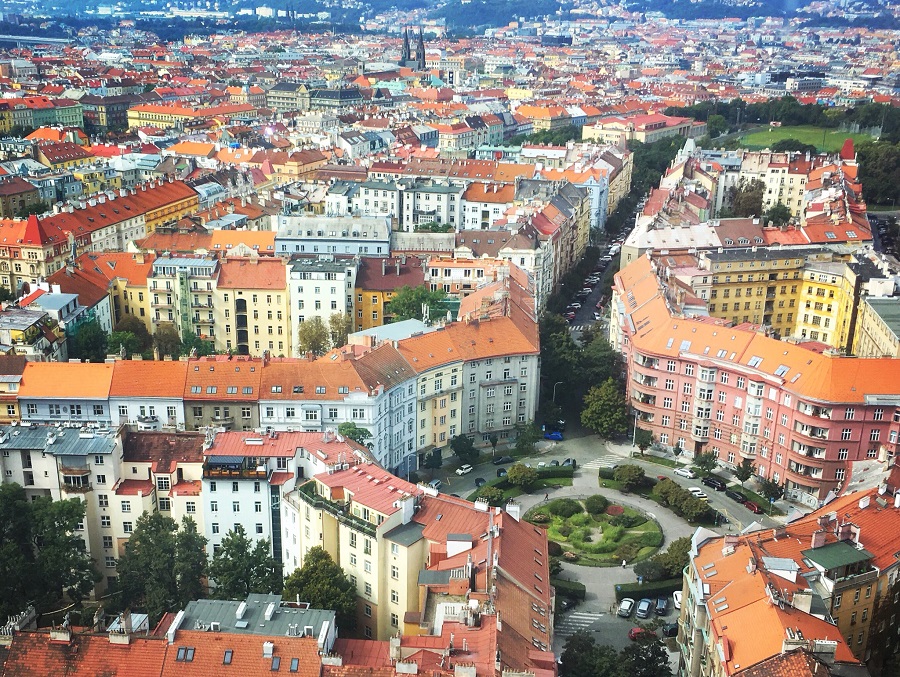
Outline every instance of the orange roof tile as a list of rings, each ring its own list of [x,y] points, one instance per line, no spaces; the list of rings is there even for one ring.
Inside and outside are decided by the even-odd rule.
[[[189,363],[181,361],[160,361],[122,360],[115,363],[109,393],[110,397],[174,398],[179,399],[183,396]]]
[[[29,362],[24,370],[19,391],[19,398],[64,399],[108,399],[113,373],[113,364]]]

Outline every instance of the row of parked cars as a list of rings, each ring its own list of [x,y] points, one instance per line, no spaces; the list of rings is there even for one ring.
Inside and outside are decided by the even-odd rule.
[[[625,618],[630,618],[633,612],[638,619],[648,619],[651,615],[664,616],[668,613],[668,597],[659,597],[655,599],[644,598],[637,602],[631,598],[622,599],[617,610],[617,616]],[[630,640],[636,640],[644,633],[650,633],[654,631],[639,627],[632,627],[628,634]],[[677,635],[677,623],[669,623],[663,626],[662,630],[665,637],[673,637]],[[681,592],[674,592],[675,607],[680,610]]]

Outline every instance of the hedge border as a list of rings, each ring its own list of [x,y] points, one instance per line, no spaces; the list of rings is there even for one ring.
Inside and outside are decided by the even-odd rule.
[[[586,586],[579,582],[559,578],[551,577],[550,582],[556,590],[558,597],[560,595],[582,601],[586,599]]]
[[[675,578],[641,584],[636,582],[627,584],[618,584],[614,586],[615,590],[615,597],[617,602],[621,602],[622,599],[627,597],[634,598],[652,598],[667,595],[673,592],[682,590],[683,586],[683,577]]]

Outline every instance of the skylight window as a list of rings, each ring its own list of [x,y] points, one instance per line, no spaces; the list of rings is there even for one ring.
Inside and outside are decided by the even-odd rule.
[[[837,239],[837,238],[834,232],[830,231],[825,231],[825,235],[827,239]]]

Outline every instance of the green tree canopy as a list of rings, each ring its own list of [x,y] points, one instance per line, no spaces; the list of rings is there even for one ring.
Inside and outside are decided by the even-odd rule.
[[[423,464],[425,468],[431,470],[431,474],[433,478],[434,471],[441,468],[443,461],[441,448],[435,447],[425,458]]]
[[[185,331],[182,338],[182,345],[180,351],[181,355],[190,355],[194,350],[197,357],[211,355],[215,353],[215,346],[214,342],[206,339],[202,339],[191,331]]]
[[[516,463],[509,468],[507,474],[506,479],[509,484],[527,489],[537,481],[538,475],[536,470],[521,463]]]
[[[645,480],[645,472],[643,468],[639,466],[631,464],[625,464],[617,467],[614,472],[614,480],[622,484],[622,490],[628,492],[633,491],[641,486]]]
[[[137,317],[130,315],[125,315],[114,327],[114,332],[128,332],[137,337],[140,342],[140,351],[142,352],[151,348],[153,344],[153,337],[148,330],[144,322]]]
[[[345,422],[338,425],[338,434],[353,440],[363,446],[371,449],[372,445],[370,441],[373,437],[372,433],[366,428],[358,426],[353,422]]]
[[[584,398],[584,408],[581,414],[582,425],[596,432],[604,438],[612,438],[627,431],[629,420],[627,404],[619,386],[613,379],[609,378],[602,385],[591,388]]]
[[[765,184],[760,180],[754,179],[752,180],[741,180],[737,186],[731,187],[728,191],[728,200],[731,214],[736,217],[742,217],[761,216],[763,211],[763,199],[765,192]]]
[[[123,607],[136,607],[145,609],[155,623],[165,613],[182,607],[189,602],[204,596],[202,580],[206,567],[205,538],[197,532],[197,526],[193,519],[186,517],[182,520],[180,532],[174,519],[157,512],[145,512],[138,518],[133,532],[117,565],[118,585],[121,591],[121,603]]]
[[[103,362],[107,354],[108,336],[96,319],[77,326],[68,346],[69,357],[94,362]]]
[[[249,593],[280,593],[282,586],[281,565],[270,554],[270,545],[268,540],[252,541],[247,535],[243,527],[238,524],[223,537],[220,547],[209,564],[208,569],[210,579],[215,583],[214,596],[219,599],[244,599]]]
[[[752,459],[746,458],[748,459],[742,459],[741,463],[737,466],[734,472],[735,477],[741,484],[741,486],[755,474],[756,467]]]
[[[315,356],[319,356],[325,353],[329,349],[330,343],[330,336],[329,331],[322,319],[318,315],[310,317],[300,324],[297,329],[298,350],[301,354],[311,353]]]
[[[710,451],[695,454],[693,462],[694,467],[698,470],[701,475],[705,476],[710,474],[717,466],[718,461],[715,452]]]
[[[160,358],[170,355],[175,358],[181,355],[182,341],[174,324],[170,323],[160,323],[153,336],[154,347],[158,350]]]
[[[346,313],[338,312],[331,314],[329,321],[329,339],[332,347],[335,348],[343,347],[347,342],[349,334],[352,328],[352,318]]]
[[[818,150],[816,146],[811,144],[806,144],[796,139],[787,138],[775,142],[770,148],[775,152],[794,152],[805,153],[809,152],[813,156],[818,155]]]
[[[770,479],[762,479],[760,485],[760,493],[766,498],[772,500],[777,500],[783,496],[784,492],[784,487]]]
[[[463,463],[468,464],[473,463],[477,460],[479,453],[470,437],[466,435],[456,435],[450,439],[450,447],[454,453]]]
[[[126,331],[114,331],[109,336],[107,348],[109,354],[119,354],[124,348],[125,356],[129,356],[135,354],[139,354],[143,352],[140,339],[133,333]]]
[[[501,505],[504,498],[504,494],[502,490],[495,486],[485,485],[478,490],[478,497],[482,498],[488,501],[489,504],[496,506]]]
[[[707,119],[707,134],[713,139],[728,131],[729,127],[728,123],[724,116],[715,114],[709,116]]]
[[[518,455],[526,455],[534,452],[536,443],[540,438],[538,431],[534,423],[529,421],[525,423],[516,424],[516,434],[515,449]]]
[[[778,202],[765,212],[764,216],[764,220],[766,223],[771,222],[776,227],[780,227],[787,224],[790,220],[792,215],[790,210],[787,206],[780,202]]]
[[[653,444],[654,440],[652,432],[638,427],[635,433],[634,440],[635,444],[639,449],[642,455]]]
[[[413,287],[406,285],[395,291],[387,305],[386,312],[391,315],[394,322],[409,319],[423,320],[422,308],[424,304],[429,310],[429,316],[433,320],[441,316],[443,312],[443,303],[446,298],[446,293],[441,289],[432,291],[423,285]]]
[[[304,557],[303,566],[295,570],[284,581],[283,597],[287,599],[298,599],[302,602],[308,602],[312,608],[335,610],[337,617],[337,626],[347,631],[352,631],[356,625],[356,589],[341,568],[323,548],[316,546],[308,551]]]

